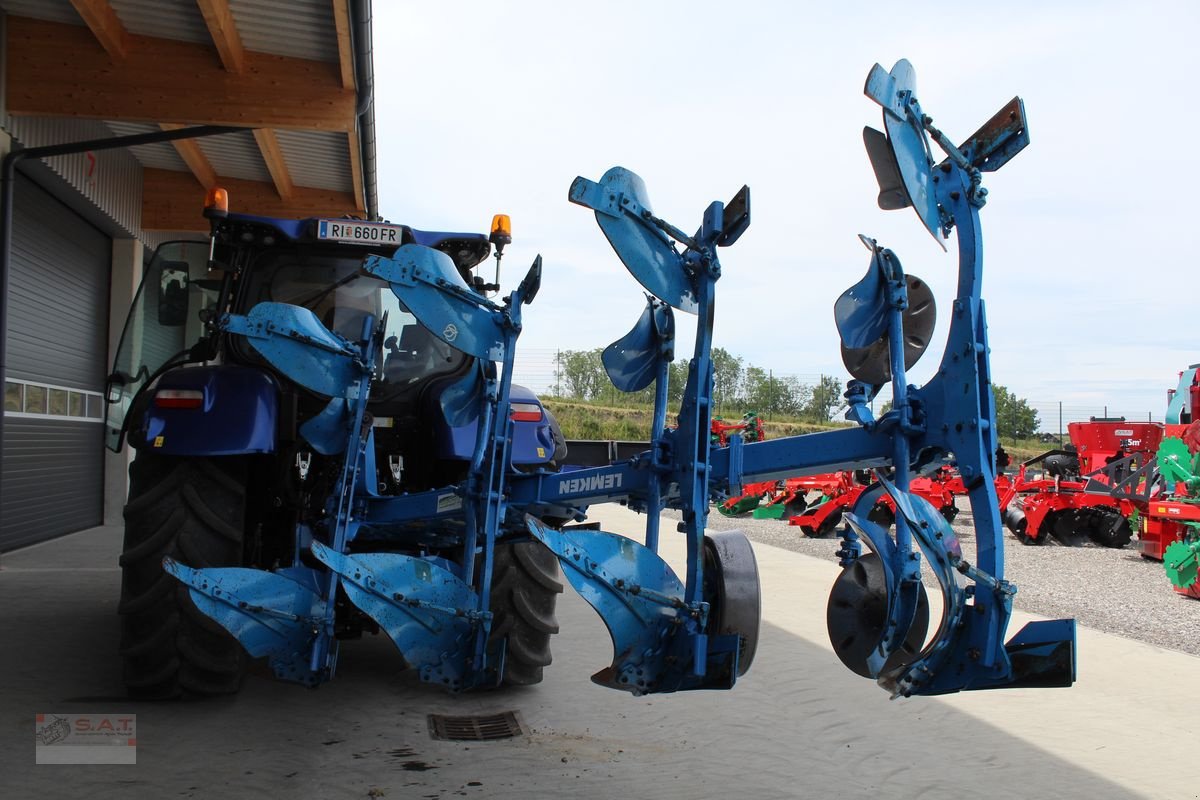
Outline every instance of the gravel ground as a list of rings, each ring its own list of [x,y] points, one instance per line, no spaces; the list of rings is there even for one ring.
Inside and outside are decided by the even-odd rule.
[[[1082,625],[1169,649],[1200,655],[1200,601],[1174,593],[1160,563],[1140,557],[1136,540],[1124,549],[1105,548],[1089,544],[1083,547],[1064,547],[1051,539],[1041,546],[1024,546],[1006,531],[1004,536],[1006,578],[1018,586],[1014,607],[1049,618],[1074,617]],[[751,540],[837,562],[838,537],[809,538],[783,520],[727,519],[714,511],[709,517],[709,527],[714,530],[742,529]],[[974,533],[969,503],[958,497],[960,511],[953,526],[961,540],[966,558],[974,563]]]

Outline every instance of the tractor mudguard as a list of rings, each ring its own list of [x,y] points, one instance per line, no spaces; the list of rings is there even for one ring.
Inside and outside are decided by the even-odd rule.
[[[512,414],[511,464],[521,466],[545,465],[553,461],[562,441],[561,432],[556,436],[555,428],[557,424],[545,409],[535,394],[525,386],[513,385],[511,389],[510,402],[514,407]],[[431,391],[426,409],[427,418],[433,420],[436,457],[443,460],[470,460],[475,447],[478,420],[473,420],[466,425],[450,426],[436,407],[438,400]],[[542,411],[540,420],[522,419],[523,414],[531,414],[531,410],[522,412],[521,406],[537,406]]]
[[[273,452],[276,447],[279,389],[274,379],[263,370],[239,365],[220,365],[182,368],[165,373],[153,388],[147,390],[144,411],[130,423],[128,435],[129,445],[136,449],[149,449],[164,455],[193,456],[219,456]],[[200,392],[200,405],[186,407],[175,401],[156,402],[155,395],[165,392]]]

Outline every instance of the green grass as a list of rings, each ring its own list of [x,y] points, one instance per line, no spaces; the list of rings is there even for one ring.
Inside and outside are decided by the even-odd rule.
[[[600,401],[586,401],[570,398],[543,397],[542,402],[555,415],[566,439],[577,439],[640,441],[649,440],[653,409],[649,406],[629,406],[613,405]],[[849,423],[815,423],[799,419],[782,418],[762,421],[768,439],[846,427]],[[740,413],[729,412],[725,417],[728,422],[740,418]],[[673,421],[673,414],[668,414],[668,425]]]
[[[555,415],[566,438],[580,440],[648,441],[653,408],[647,405],[615,405],[607,401],[584,401],[572,398],[543,397],[542,402]],[[762,420],[767,439],[774,439],[847,427],[852,424],[845,422],[816,423],[796,418]],[[1014,440],[1005,437],[1003,445],[1011,460],[1010,469],[1015,469],[1022,462],[1056,447],[1054,443],[1046,444],[1036,439]],[[740,418],[740,411],[728,411],[724,415],[727,422]],[[673,411],[668,417],[668,425],[673,421]]]

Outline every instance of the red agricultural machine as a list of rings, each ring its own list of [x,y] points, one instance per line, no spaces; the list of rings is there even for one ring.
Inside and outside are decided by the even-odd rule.
[[[714,416],[710,423],[710,442],[713,447],[724,447],[729,445],[729,436],[734,433],[741,436],[743,442],[748,443],[761,441],[765,440],[765,433],[760,419],[755,411],[747,411],[738,423],[726,423],[721,416]]]
[[[1022,544],[1040,545],[1050,536],[1067,546],[1078,546],[1089,540],[1103,546],[1118,548],[1126,546],[1132,538],[1133,530],[1128,518],[1136,510],[1145,488],[1145,478],[1164,432],[1162,423],[1129,422],[1122,418],[1094,418],[1088,421],[1069,424],[1070,449],[1049,451],[1021,464],[1015,479],[1011,481],[1002,476],[997,480],[997,492],[1002,516],[1007,527]],[[1041,467],[1039,475],[1033,475],[1036,467]]]
[[[1186,541],[1192,528],[1187,521],[1200,522],[1200,511],[1187,482],[1196,470],[1193,455],[1200,451],[1200,365],[1193,365],[1181,373],[1178,387],[1168,393],[1169,403],[1165,423],[1130,422],[1123,418],[1098,418],[1069,424],[1070,449],[1047,452],[1023,464],[1014,483],[997,486],[1001,511],[1007,527],[1025,544],[1040,544],[1050,535],[1066,544],[1080,544],[1085,538],[1110,547],[1125,547],[1137,527],[1142,556],[1161,560],[1173,542]],[[1041,477],[1030,477],[1031,468],[1039,464],[1044,468]]]
[[[729,498],[717,508],[725,516],[741,516],[752,512],[755,518],[787,519],[791,525],[798,526],[806,536],[820,537],[833,533],[841,521],[843,512],[855,503],[872,482],[871,475],[847,471],[745,485],[742,494]],[[965,493],[960,480],[948,468],[942,468],[932,475],[913,478],[909,490],[934,504],[948,521],[952,521],[957,513],[953,489],[956,481],[960,493]],[[890,525],[895,515],[895,502],[885,493],[867,517],[873,521]],[[810,502],[808,497],[815,492],[818,496]]]

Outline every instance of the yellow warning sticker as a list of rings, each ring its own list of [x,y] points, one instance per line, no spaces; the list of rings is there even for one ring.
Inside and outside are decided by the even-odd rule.
[[[156,436],[153,442],[153,447],[157,448],[161,448],[164,444],[164,436]]]
[[[544,458],[545,456],[545,449],[541,447],[537,447],[537,454],[539,458]]]

